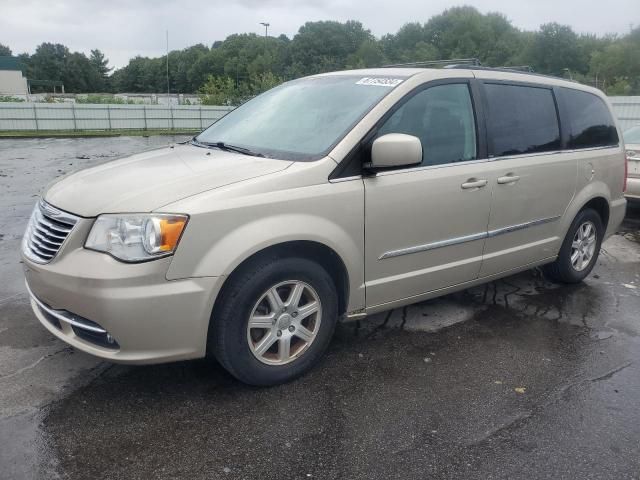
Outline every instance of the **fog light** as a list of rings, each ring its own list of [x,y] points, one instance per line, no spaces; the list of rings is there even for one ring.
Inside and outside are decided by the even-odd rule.
[[[106,335],[106,339],[109,344],[113,344],[115,343],[115,339],[108,333]]]

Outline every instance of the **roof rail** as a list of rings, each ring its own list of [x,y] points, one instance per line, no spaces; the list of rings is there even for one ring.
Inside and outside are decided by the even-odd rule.
[[[452,65],[444,68],[457,69],[480,70],[499,72],[512,73],[523,74],[556,79],[563,80],[568,82],[579,83],[574,80],[572,80],[557,76],[533,72],[533,69],[530,70],[532,71],[524,70],[524,67],[495,67],[479,66],[457,65]]]
[[[534,68],[529,65],[523,65],[519,66],[504,66],[496,67],[494,68],[509,70],[519,71],[529,73],[534,73]]]
[[[492,71],[510,73],[519,73],[563,80],[577,82],[565,78],[546,74],[535,73],[533,68],[529,65],[491,67],[482,65],[479,59],[475,58],[462,58],[464,59],[436,60],[385,65],[381,68],[430,68],[439,67],[447,69],[457,69],[480,70]]]
[[[458,65],[460,65],[460,68],[464,68],[463,65],[470,66],[481,66],[481,62],[476,58],[464,58],[462,59],[434,60],[396,64],[384,65],[383,68],[420,68],[443,67]]]

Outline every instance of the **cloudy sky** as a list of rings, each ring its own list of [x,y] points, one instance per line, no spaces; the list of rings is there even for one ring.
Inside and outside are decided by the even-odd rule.
[[[494,11],[503,12],[518,28],[534,30],[541,24],[552,21],[571,25],[576,31],[601,34],[628,32],[632,21],[640,22],[640,0],[464,0],[453,2],[449,0],[242,0],[39,0],[0,0],[0,43],[10,46],[14,53],[31,52],[44,41],[66,44],[70,49],[87,53],[93,48],[101,49],[115,67],[122,67],[133,55],[158,56],[163,54],[165,47],[165,30],[169,29],[170,49],[179,49],[198,43],[210,44],[232,33],[243,32],[265,33],[259,22],[271,23],[269,34],[293,36],[301,24],[310,20],[359,20],[377,36],[395,31],[406,22],[417,21],[421,22],[451,6],[466,4],[475,6],[483,13]]]

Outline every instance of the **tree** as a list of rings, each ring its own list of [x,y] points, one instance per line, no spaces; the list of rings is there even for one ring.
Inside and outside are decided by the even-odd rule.
[[[238,89],[236,89],[234,80],[228,77],[215,77],[211,75],[208,78],[206,83],[200,88],[199,93],[202,103],[206,105],[232,105],[237,104],[241,101]]]
[[[36,80],[59,81],[63,82],[66,92],[71,93],[99,92],[105,90],[108,72],[112,69],[108,68],[108,61],[99,50],[92,50],[90,59],[84,53],[76,52],[70,52],[66,46],[59,44],[43,43],[36,48],[35,52],[31,57],[21,59],[26,66],[28,77]]]
[[[88,58],[83,53],[74,52],[67,56],[61,78],[65,86],[65,91],[77,93],[82,92],[97,91],[92,83],[95,77],[95,73]]]
[[[195,91],[207,81],[209,75],[219,76],[224,74],[224,58],[221,50],[217,48],[212,48],[200,55],[189,67],[187,75],[191,86],[191,92]]]
[[[113,69],[108,66],[109,61],[101,51],[97,49],[92,49],[89,58],[89,63],[91,67],[91,72],[90,89],[94,92],[103,92],[107,91],[108,75]]]
[[[264,72],[266,73],[257,74],[250,77],[250,90],[253,95],[257,95],[275,87],[280,84],[284,81],[282,78],[275,75],[271,72]]]
[[[382,49],[387,58],[393,63],[405,63],[428,60],[431,58],[421,58],[416,55],[416,49],[418,44],[425,45],[429,45],[435,49],[433,45],[428,43],[424,27],[419,22],[404,24],[397,33],[385,35],[381,40]]]
[[[99,49],[92,49],[90,55],[89,60],[92,66],[95,70],[101,77],[106,78],[113,68],[108,67],[109,60],[105,56]]]
[[[293,65],[289,72],[295,76],[300,76],[345,68],[349,55],[354,54],[365,41],[376,41],[369,29],[364,28],[360,22],[350,20],[345,23],[333,21],[307,22],[299,30],[291,42],[290,47],[291,58]]]
[[[623,36],[599,36],[575,33],[569,26],[552,23],[542,25],[538,31],[522,31],[516,28],[500,13],[482,13],[473,7],[463,6],[448,9],[422,23],[418,21],[405,24],[397,32],[378,39],[358,21],[321,21],[304,23],[292,39],[284,35],[266,38],[255,34],[234,34],[208,45],[201,44],[169,52],[169,76],[171,92],[186,93],[205,91],[204,95],[217,101],[236,102],[282,81],[306,75],[340,69],[374,67],[386,64],[473,57],[488,66],[531,65],[536,72],[568,77],[597,86],[610,93],[640,94],[640,27]],[[18,56],[30,79],[64,81],[67,92],[165,92],[167,88],[166,71],[166,57],[135,57],[124,67],[111,72],[108,61],[100,50],[94,49],[88,57],[59,44],[42,43],[32,56],[22,54]],[[11,53],[10,48],[0,45],[0,53]],[[233,82],[233,88],[228,92],[228,82]]]
[[[431,18],[424,26],[426,41],[436,48],[441,58],[445,59],[466,58],[478,58],[483,64],[498,66],[509,65],[521,46],[519,31],[502,15],[497,13],[482,14],[473,7],[466,6],[448,9],[441,14]]]
[[[585,73],[588,69],[588,61],[583,56],[580,48],[579,39],[571,27],[554,23],[549,23],[541,26],[539,32],[535,33],[528,48],[527,57],[536,71],[562,76],[569,72],[576,72]]]
[[[12,54],[12,52],[10,48],[9,47],[2,44],[0,44],[0,56],[11,56]]]
[[[384,65],[386,62],[386,58],[381,47],[380,43],[372,40],[364,40],[356,51],[348,56],[346,60],[346,67],[351,69],[377,67]]]
[[[59,81],[63,80],[65,67],[70,53],[67,47],[61,44],[43,43],[36,48],[35,53],[29,58],[28,71],[29,78],[39,80],[52,80]]]
[[[198,60],[209,52],[209,48],[202,44],[197,44],[178,52],[172,52],[173,55],[170,55],[170,79],[172,82],[172,90],[180,93],[187,92],[194,92],[202,85],[202,81],[193,82],[191,75],[191,68]]]

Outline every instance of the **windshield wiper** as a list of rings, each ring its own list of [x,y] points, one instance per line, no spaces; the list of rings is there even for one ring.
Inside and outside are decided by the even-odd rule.
[[[196,139],[196,136],[193,137],[193,138],[188,141],[188,143],[190,143],[195,146],[197,146],[201,148],[206,148],[209,146],[205,144],[204,144]]]
[[[234,145],[226,143],[221,141],[215,142],[202,142],[197,140],[196,139],[197,143],[211,147],[215,147],[222,150],[231,151],[242,154],[251,156],[260,157],[265,157],[265,155],[261,153],[253,151],[247,148]]]

